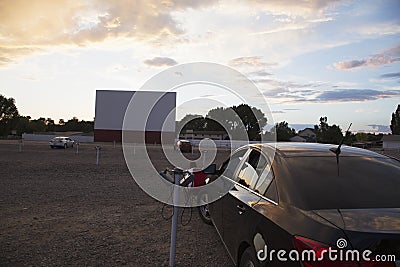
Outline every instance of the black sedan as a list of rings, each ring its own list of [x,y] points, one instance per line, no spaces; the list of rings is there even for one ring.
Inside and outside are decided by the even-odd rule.
[[[366,267],[383,266],[400,266],[400,161],[376,153],[361,149],[343,146],[336,156],[334,145],[277,143],[275,154],[272,146],[267,144],[245,146],[234,152],[229,159],[221,168],[221,178],[232,185],[228,193],[208,206],[212,221],[235,265],[246,266],[358,266]]]

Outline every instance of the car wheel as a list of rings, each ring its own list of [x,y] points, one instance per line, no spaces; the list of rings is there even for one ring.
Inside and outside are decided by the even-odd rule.
[[[53,148],[54,150],[54,146],[50,146],[52,150]]]
[[[71,145],[71,148],[75,147],[74,146],[73,142]]]
[[[248,247],[242,254],[240,262],[239,267],[253,267],[260,266],[256,257],[256,256],[251,247]]]
[[[67,144],[65,142],[64,147],[65,150],[67,148]]]
[[[199,207],[199,212],[200,216],[204,223],[205,222],[207,224],[212,225],[212,222],[211,217],[209,212],[209,208],[208,204],[200,206]]]

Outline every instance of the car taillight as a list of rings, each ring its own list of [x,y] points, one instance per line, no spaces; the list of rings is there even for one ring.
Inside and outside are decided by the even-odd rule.
[[[295,247],[299,254],[303,264],[306,267],[366,267],[389,266],[393,266],[393,262],[388,265],[382,265],[383,263],[377,264],[379,262],[367,262],[347,261],[337,259],[333,260],[329,259],[328,252],[330,246],[326,244],[300,236],[294,236],[294,243]],[[306,257],[302,258],[303,251],[314,251],[316,258],[316,260]],[[333,251],[334,250],[340,251],[336,247],[332,247]],[[304,255],[308,255],[308,253],[304,253]],[[338,253],[335,254],[338,255]]]

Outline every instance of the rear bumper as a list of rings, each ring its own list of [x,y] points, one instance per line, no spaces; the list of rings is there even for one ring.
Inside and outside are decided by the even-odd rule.
[[[66,145],[63,143],[50,143],[50,146],[53,147],[63,147]]]

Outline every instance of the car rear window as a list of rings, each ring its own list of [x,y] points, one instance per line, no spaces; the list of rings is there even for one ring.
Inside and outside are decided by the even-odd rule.
[[[400,162],[390,158],[352,157],[340,156],[339,167],[339,177],[337,167],[336,158],[334,157],[300,157],[286,158],[288,175],[286,175],[279,180],[282,183],[281,188],[282,193],[288,201],[298,207],[306,210],[329,209],[350,209],[373,208],[400,208]]]

